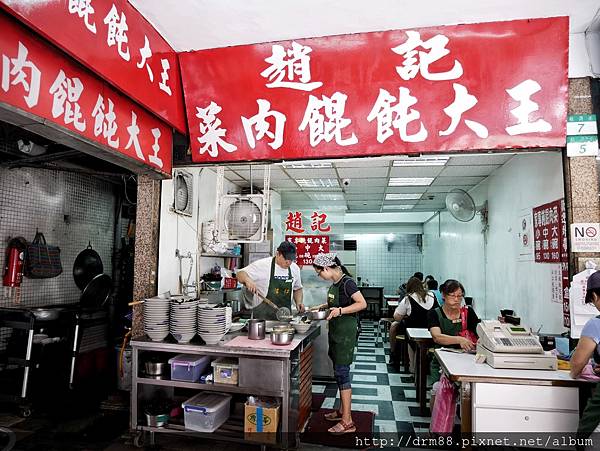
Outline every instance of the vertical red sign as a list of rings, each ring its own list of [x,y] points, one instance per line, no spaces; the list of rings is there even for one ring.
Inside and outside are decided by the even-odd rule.
[[[315,256],[320,253],[329,253],[330,249],[330,241],[328,235],[286,235],[285,240],[291,242],[296,245],[297,251],[297,260],[296,262],[299,266],[312,265]]]

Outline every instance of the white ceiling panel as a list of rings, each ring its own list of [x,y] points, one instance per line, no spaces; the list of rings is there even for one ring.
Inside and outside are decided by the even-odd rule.
[[[487,177],[437,177],[432,183],[432,185],[442,186],[448,186],[453,187],[457,185],[461,185],[474,186],[482,181]]]
[[[345,160],[340,160],[334,161],[334,166],[337,168],[370,168],[385,167],[389,167],[391,163],[391,159],[388,157],[384,158],[357,158]]]
[[[295,179],[315,179],[319,178],[323,179],[332,178],[338,178],[333,168],[318,169],[312,168],[308,168],[304,169],[285,169],[289,176]]]
[[[282,201],[293,200],[309,200],[310,198],[308,194],[304,192],[287,192],[283,194],[282,195]]]
[[[443,171],[438,175],[442,177],[455,176],[488,176],[495,170],[501,166],[498,165],[475,165],[471,166],[449,166],[445,167]]]
[[[386,186],[382,185],[369,185],[361,186],[357,184],[352,184],[349,186],[344,188],[345,193],[379,193],[383,194],[385,192]]]
[[[426,186],[388,186],[386,190],[386,193],[404,193],[408,194],[415,193],[423,193],[427,191],[428,187]]]
[[[461,165],[465,166],[474,165],[503,165],[515,155],[511,153],[507,154],[491,154],[469,155],[467,154],[459,156],[452,156],[446,166]]]
[[[421,167],[392,167],[390,177],[435,177],[440,174],[444,166],[425,166]]]
[[[346,192],[345,197],[348,201],[358,201],[365,200],[372,201],[377,200],[382,201],[383,199],[383,194],[381,193],[351,193],[353,194],[347,193]]]
[[[355,168],[339,168],[338,171],[339,177],[343,179],[346,178],[366,178],[387,177],[389,169],[388,167],[359,167]]]
[[[293,180],[289,179],[282,179],[280,180],[271,180],[271,187],[272,189],[276,189],[277,187],[290,188],[295,188],[299,191],[301,189],[297,183]]]
[[[354,178],[356,179],[351,179],[349,185],[344,187],[345,190],[350,189],[366,187],[379,186],[383,187],[388,185],[388,178]]]

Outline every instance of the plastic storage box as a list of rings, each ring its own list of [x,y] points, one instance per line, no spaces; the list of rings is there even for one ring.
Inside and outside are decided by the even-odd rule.
[[[184,411],[184,423],[186,429],[202,432],[207,432],[212,433],[222,425],[229,417],[231,396],[227,394],[202,392],[182,403],[182,407]]]
[[[213,377],[214,383],[218,383],[234,385],[238,385],[239,375],[239,365],[237,359],[221,357],[210,363],[213,368]]]
[[[203,356],[184,354],[180,354],[168,360],[168,362],[171,366],[171,379],[175,380],[193,382],[199,381],[200,377],[208,366],[210,361],[210,356]]]

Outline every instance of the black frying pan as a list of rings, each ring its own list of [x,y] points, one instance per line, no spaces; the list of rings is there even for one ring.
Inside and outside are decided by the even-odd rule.
[[[79,253],[75,260],[73,268],[73,275],[76,285],[83,291],[93,278],[98,275],[103,273],[103,263],[98,253],[92,249],[91,243],[89,243],[86,249]]]
[[[80,305],[84,308],[99,308],[104,306],[110,295],[112,288],[112,279],[107,274],[98,274],[89,282],[83,290],[80,299]]]

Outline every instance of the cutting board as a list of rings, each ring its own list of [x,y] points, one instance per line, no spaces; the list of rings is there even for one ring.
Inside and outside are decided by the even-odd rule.
[[[294,338],[290,344],[286,345],[276,345],[272,344],[268,335],[262,340],[253,340],[249,339],[245,336],[240,336],[236,337],[229,341],[223,344],[223,346],[234,347],[250,348],[257,349],[275,349],[292,350],[298,346],[301,340],[300,338]]]

